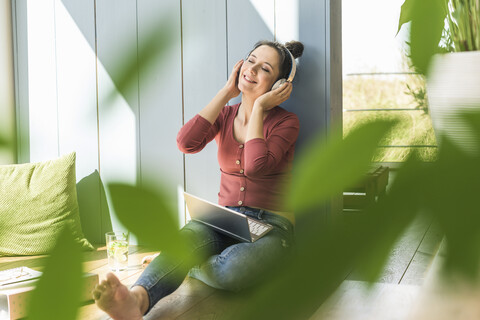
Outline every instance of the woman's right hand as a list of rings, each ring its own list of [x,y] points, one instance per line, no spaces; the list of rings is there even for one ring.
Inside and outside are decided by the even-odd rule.
[[[224,87],[230,99],[237,97],[240,93],[240,91],[238,87],[238,82],[240,70],[244,62],[244,60],[242,59],[236,63]]]

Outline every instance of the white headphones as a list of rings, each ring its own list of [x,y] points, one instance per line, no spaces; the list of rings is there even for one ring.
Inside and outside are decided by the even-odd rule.
[[[273,85],[271,90],[274,90],[278,88],[284,83],[288,81],[288,82],[292,82],[294,78],[296,71],[296,64],[295,59],[291,52],[285,47],[284,46],[286,52],[287,51],[291,59],[292,64],[291,65],[291,69],[289,75],[287,79],[284,78],[280,79]]]

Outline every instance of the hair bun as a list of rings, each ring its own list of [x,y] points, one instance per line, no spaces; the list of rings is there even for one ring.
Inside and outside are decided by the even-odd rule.
[[[303,53],[304,49],[304,45],[301,42],[292,40],[286,43],[285,42],[285,46],[295,58],[301,57]]]

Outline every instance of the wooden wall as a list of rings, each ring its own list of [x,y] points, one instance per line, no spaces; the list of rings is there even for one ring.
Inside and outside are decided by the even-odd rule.
[[[16,158],[14,147],[15,135],[14,84],[13,61],[13,39],[11,0],[0,0],[0,42],[2,45],[2,49],[0,52],[0,70],[3,70],[0,74],[0,165],[14,163]]]
[[[180,127],[200,110],[224,84],[235,62],[245,57],[255,42],[262,39],[301,40],[306,46],[294,84],[294,94],[284,107],[298,114],[302,126],[299,143],[300,151],[305,142],[317,131],[327,136],[335,117],[331,110],[331,94],[338,95],[338,87],[332,92],[330,84],[341,80],[341,51],[333,53],[340,55],[340,65],[333,64],[331,41],[332,28],[340,29],[340,12],[336,13],[332,23],[332,6],[340,7],[341,0],[83,0],[12,0],[14,15],[17,135],[19,162],[33,162],[47,160],[72,151],[77,151],[77,180],[82,222],[86,236],[93,242],[102,242],[104,232],[121,227],[108,201],[108,191],[103,187],[111,181],[142,183],[165,188],[172,193],[172,202],[177,203],[177,189],[183,189],[216,202],[220,175],[216,158],[216,144],[212,144],[199,154],[185,156],[177,150],[175,137]],[[330,208],[325,208],[318,215],[324,217]],[[179,220],[183,221],[183,210],[179,209]]]

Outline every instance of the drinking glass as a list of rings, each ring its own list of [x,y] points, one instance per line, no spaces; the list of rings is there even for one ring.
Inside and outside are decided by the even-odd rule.
[[[107,248],[108,264],[109,268],[113,271],[120,271],[124,270],[128,268],[128,261],[129,239],[129,232],[123,232],[113,231],[106,233],[106,244]]]

